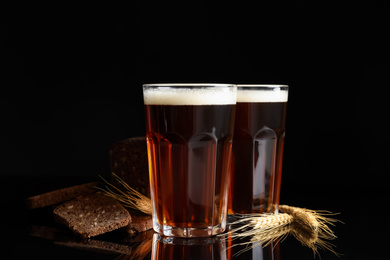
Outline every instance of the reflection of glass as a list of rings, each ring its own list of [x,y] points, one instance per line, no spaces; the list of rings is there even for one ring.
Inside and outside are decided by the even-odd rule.
[[[238,239],[232,239],[230,233],[227,237],[227,259],[230,260],[281,260],[280,253],[280,242],[277,238],[272,242],[263,247],[260,241],[255,242],[251,242],[251,237],[242,238]]]
[[[196,260],[200,259],[209,260],[216,260],[220,259],[222,260],[226,260],[226,249],[225,242],[217,237],[193,238],[167,237],[162,236],[158,234],[154,234],[153,240],[152,253],[152,260],[158,260],[165,259],[163,260],[176,259],[178,260],[183,259],[192,259]]]
[[[232,173],[229,186],[229,195],[228,214],[243,213],[258,213],[278,211],[281,177],[286,115],[288,91],[288,86],[284,85],[237,85],[237,99],[233,146]]]
[[[228,173],[230,163],[233,134],[233,127],[236,99],[236,86],[228,84],[147,84],[143,86],[146,123],[146,136],[147,140],[152,203],[153,207],[153,225],[155,231],[168,236],[191,237],[212,236],[223,232],[226,229]]]

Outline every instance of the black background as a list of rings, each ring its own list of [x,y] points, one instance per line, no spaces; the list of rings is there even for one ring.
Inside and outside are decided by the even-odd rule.
[[[377,247],[389,239],[389,223],[382,226],[381,231],[373,234],[377,239],[373,242],[358,239],[357,229],[369,230],[362,214],[377,218],[387,200],[390,137],[388,133],[389,115],[388,101],[390,68],[389,61],[390,4],[386,1],[314,1],[262,2],[238,1],[231,3],[223,1],[130,1],[126,3],[104,2],[84,3],[67,1],[40,3],[0,3],[0,60],[1,64],[0,113],[1,175],[5,180],[3,192],[12,198],[33,194],[36,189],[24,184],[22,192],[15,181],[32,180],[43,187],[48,180],[66,176],[79,176],[89,178],[109,174],[109,148],[113,143],[131,137],[144,135],[142,83],[181,82],[259,83],[280,83],[290,85],[281,203],[338,212],[345,223],[340,230],[340,249],[348,258],[358,249],[375,258],[375,253],[361,248]]]

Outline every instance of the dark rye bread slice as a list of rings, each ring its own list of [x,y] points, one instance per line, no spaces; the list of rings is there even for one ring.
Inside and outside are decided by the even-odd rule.
[[[110,155],[110,166],[111,172],[115,174],[120,178],[125,181],[128,185],[144,195],[150,198],[150,189],[149,180],[148,163],[147,146],[145,137],[133,137],[115,143],[111,145],[109,153]],[[111,183],[117,187],[122,187],[118,183],[115,178],[112,178]]]
[[[96,193],[85,195],[64,203],[56,207],[53,212],[56,221],[69,227],[73,233],[79,236],[87,238],[99,235],[128,225],[131,221],[131,217],[128,211],[116,200],[107,196],[100,192],[96,192]]]
[[[131,209],[129,209],[129,211],[131,215],[131,222],[125,227],[122,229],[124,230],[130,234],[137,234],[149,230],[153,228],[153,223],[152,216],[150,215],[145,214],[139,211]]]
[[[33,209],[45,207],[55,205],[70,200],[79,196],[87,194],[96,192],[98,190],[94,187],[98,186],[98,182],[92,182],[70,187],[59,189],[42,194],[27,198],[26,201],[26,207],[29,209]]]

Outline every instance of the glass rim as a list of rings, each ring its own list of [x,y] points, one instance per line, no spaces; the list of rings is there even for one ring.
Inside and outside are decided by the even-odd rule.
[[[143,84],[144,104],[153,105],[209,105],[236,104],[237,88],[235,84],[207,83],[181,83],[169,84],[166,83],[162,84]]]
[[[288,85],[284,84],[236,84],[237,88],[247,89],[256,88],[268,89],[279,88],[288,89],[289,87]]]
[[[227,87],[234,87],[238,86],[236,84],[228,83],[150,83],[146,84],[143,84],[143,88],[152,88],[156,87],[171,88],[201,88],[220,87],[220,88]]]

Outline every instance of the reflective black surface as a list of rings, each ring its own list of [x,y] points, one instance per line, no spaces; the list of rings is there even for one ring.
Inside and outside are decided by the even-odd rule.
[[[341,255],[339,257],[326,250],[318,250],[319,255],[315,255],[311,249],[304,246],[292,236],[287,236],[283,241],[275,242],[264,248],[260,245],[238,245],[248,240],[232,240],[227,237],[216,237],[204,239],[183,239],[163,238],[155,234],[152,230],[131,236],[119,230],[88,239],[81,239],[70,233],[67,229],[53,221],[51,207],[27,211],[24,207],[24,201],[27,197],[58,188],[90,181],[99,181],[98,177],[94,178],[88,178],[75,176],[66,176],[51,178],[47,176],[26,177],[21,178],[11,177],[5,178],[2,190],[4,200],[2,214],[3,234],[6,241],[2,243],[0,259],[22,259],[36,257],[40,259],[69,259],[73,258],[104,259],[169,259],[168,256],[175,256],[171,259],[201,259],[301,259],[322,259],[387,259],[387,246],[390,241],[390,225],[386,223],[387,217],[381,201],[386,195],[387,190],[355,187],[333,186],[330,192],[328,187],[323,186],[309,187],[282,187],[282,200],[284,204],[305,207],[312,209],[324,209],[341,214],[333,216],[343,222],[331,227],[338,238],[329,242],[333,244],[335,251]],[[360,190],[362,196],[356,197]]]
[[[0,259],[24,259],[28,258],[53,259],[114,259],[121,255],[98,252],[67,246],[54,241],[74,238],[64,236],[62,227],[54,226],[60,232],[54,237],[39,237],[30,235],[32,226],[46,226],[53,222],[49,209],[27,212],[23,205],[26,197],[58,188],[97,180],[97,175],[110,173],[108,150],[112,144],[123,139],[145,135],[142,92],[141,84],[164,82],[281,83],[290,85],[281,194],[281,204],[340,212],[337,218],[344,222],[332,227],[338,238],[332,242],[341,259],[389,259],[390,227],[388,219],[390,139],[388,132],[389,88],[390,4],[386,1],[252,1],[133,1],[119,3],[112,1],[99,3],[51,1],[50,6],[45,2],[28,1],[24,5],[17,1],[2,1],[0,9],[0,62],[2,66],[0,81],[1,90],[0,165],[0,208],[1,228]],[[292,237],[287,237],[279,246],[281,259],[314,259],[313,253]],[[121,238],[117,231],[94,239],[114,242]],[[331,253],[319,250],[322,259],[340,259]],[[252,255],[250,251],[238,257]]]

